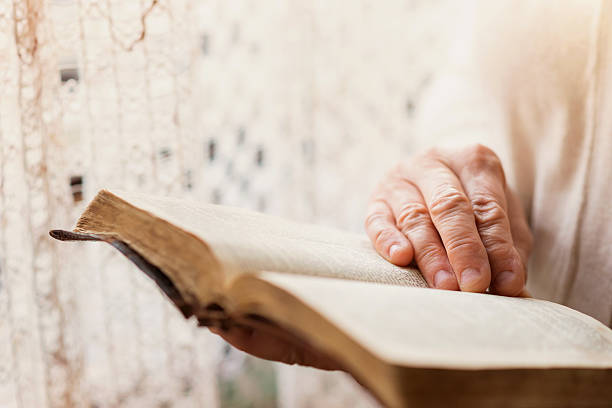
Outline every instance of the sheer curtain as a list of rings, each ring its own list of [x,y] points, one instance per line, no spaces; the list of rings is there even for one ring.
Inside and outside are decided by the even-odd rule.
[[[343,374],[276,365],[245,356],[183,318],[133,266],[105,245],[58,245],[46,236],[51,227],[70,227],[99,188],[112,187],[241,206],[298,219],[360,230],[367,194],[389,163],[409,153],[412,121],[420,96],[444,56],[453,7],[450,1],[234,0],[187,1],[183,0],[0,0],[0,407],[129,406],[242,406],[251,401],[256,406],[374,406],[374,402]]]

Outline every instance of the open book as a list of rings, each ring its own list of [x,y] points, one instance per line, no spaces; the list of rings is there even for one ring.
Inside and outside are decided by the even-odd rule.
[[[563,306],[542,300],[456,292],[429,289],[417,270],[393,266],[375,253],[366,237],[317,226],[300,224],[240,209],[180,200],[102,190],[89,205],[73,231],[51,230],[52,237],[63,240],[100,240],[112,244],[155,281],[186,318],[194,316],[202,326],[221,326],[235,324],[260,328],[268,325],[334,359],[384,404],[390,406],[539,406],[612,406],[612,330],[592,318]]]

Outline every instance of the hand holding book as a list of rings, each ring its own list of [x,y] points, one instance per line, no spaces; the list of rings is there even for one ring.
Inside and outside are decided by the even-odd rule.
[[[433,150],[412,159],[410,164],[396,166],[379,185],[371,199],[365,227],[372,244],[381,256],[400,267],[415,262],[431,288],[483,292],[488,289],[493,293],[525,297],[529,295],[524,288],[527,260],[531,247],[532,237],[518,197],[505,184],[503,168],[495,153],[485,147],[479,145],[453,151]],[[227,330],[211,329],[237,348],[259,357],[288,363],[306,365],[322,368],[338,368],[322,355],[275,337],[275,333],[264,330],[234,327]],[[467,277],[466,270],[478,271]]]
[[[340,370],[343,368],[336,361],[320,351],[305,344],[296,339],[288,337],[279,327],[270,325],[259,327],[248,327],[236,325],[225,328],[217,327],[210,327],[210,331],[218,335],[238,349],[260,358],[276,361],[288,364],[295,364],[327,370]]]
[[[493,151],[481,145],[457,149],[435,149],[414,157],[409,162],[396,166],[379,185],[371,200],[366,223],[367,233],[379,254],[400,267],[415,261],[430,287],[473,292],[483,292],[488,289],[494,293],[510,296],[520,295],[525,284],[527,259],[531,249],[532,237],[519,199],[506,184],[501,162]]]
[[[151,278],[187,318],[194,317],[199,325],[211,327],[239,347],[261,357],[331,369],[344,369],[388,406],[556,406],[563,405],[606,406],[612,399],[612,331],[596,320],[564,306],[540,300],[426,288],[426,282],[416,269],[398,267],[380,257],[366,237],[318,226],[301,224],[236,208],[217,206],[192,201],[102,190],[90,204],[72,232],[52,230],[51,235],[60,240],[108,241]]]

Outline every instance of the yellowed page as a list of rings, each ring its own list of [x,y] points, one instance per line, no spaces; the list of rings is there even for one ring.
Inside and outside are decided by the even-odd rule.
[[[334,325],[381,359],[395,365],[417,367],[462,369],[519,368],[612,368],[612,330],[596,320],[564,306],[541,300],[395,286],[286,275],[267,272],[261,274],[261,278],[287,291],[324,316]]]
[[[313,225],[302,224],[238,208],[200,203],[193,201],[154,197],[124,192],[115,191],[111,192],[135,206],[198,236],[208,244],[217,258],[231,270],[243,272],[270,270],[287,273],[309,275],[419,287],[425,287],[426,283],[418,271],[408,268],[399,268],[382,259],[373,249],[366,236]]]

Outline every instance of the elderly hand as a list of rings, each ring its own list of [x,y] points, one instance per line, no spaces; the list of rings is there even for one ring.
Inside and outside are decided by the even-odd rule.
[[[431,150],[395,167],[379,185],[372,197],[366,220],[366,230],[377,251],[384,257],[396,265],[405,266],[414,261],[431,287],[482,293],[488,289],[494,293],[512,296],[525,296],[526,264],[532,243],[532,237],[518,197],[507,187],[501,163],[493,151],[483,146],[477,145],[457,150]],[[248,328],[236,326],[225,329],[210,328],[237,348],[259,357],[288,363],[306,365],[330,370],[343,369],[325,355],[312,348],[281,336],[275,328]]]
[[[532,242],[532,236],[519,199],[507,186],[501,162],[493,151],[481,145],[458,149],[434,149],[416,156],[393,168],[378,186],[371,199],[365,224],[368,235],[379,254],[397,266],[405,266],[414,261],[422,273],[430,287],[482,293],[488,289],[493,293],[511,296],[523,295],[527,276],[526,265]]]
[[[310,346],[304,343],[279,329],[275,326],[269,325],[269,327],[252,328],[237,326],[232,326],[225,329],[211,327],[210,331],[220,336],[228,342],[238,349],[260,358],[282,362],[288,364],[295,364],[313,367],[326,370],[342,370],[341,366],[337,364],[334,360]]]

